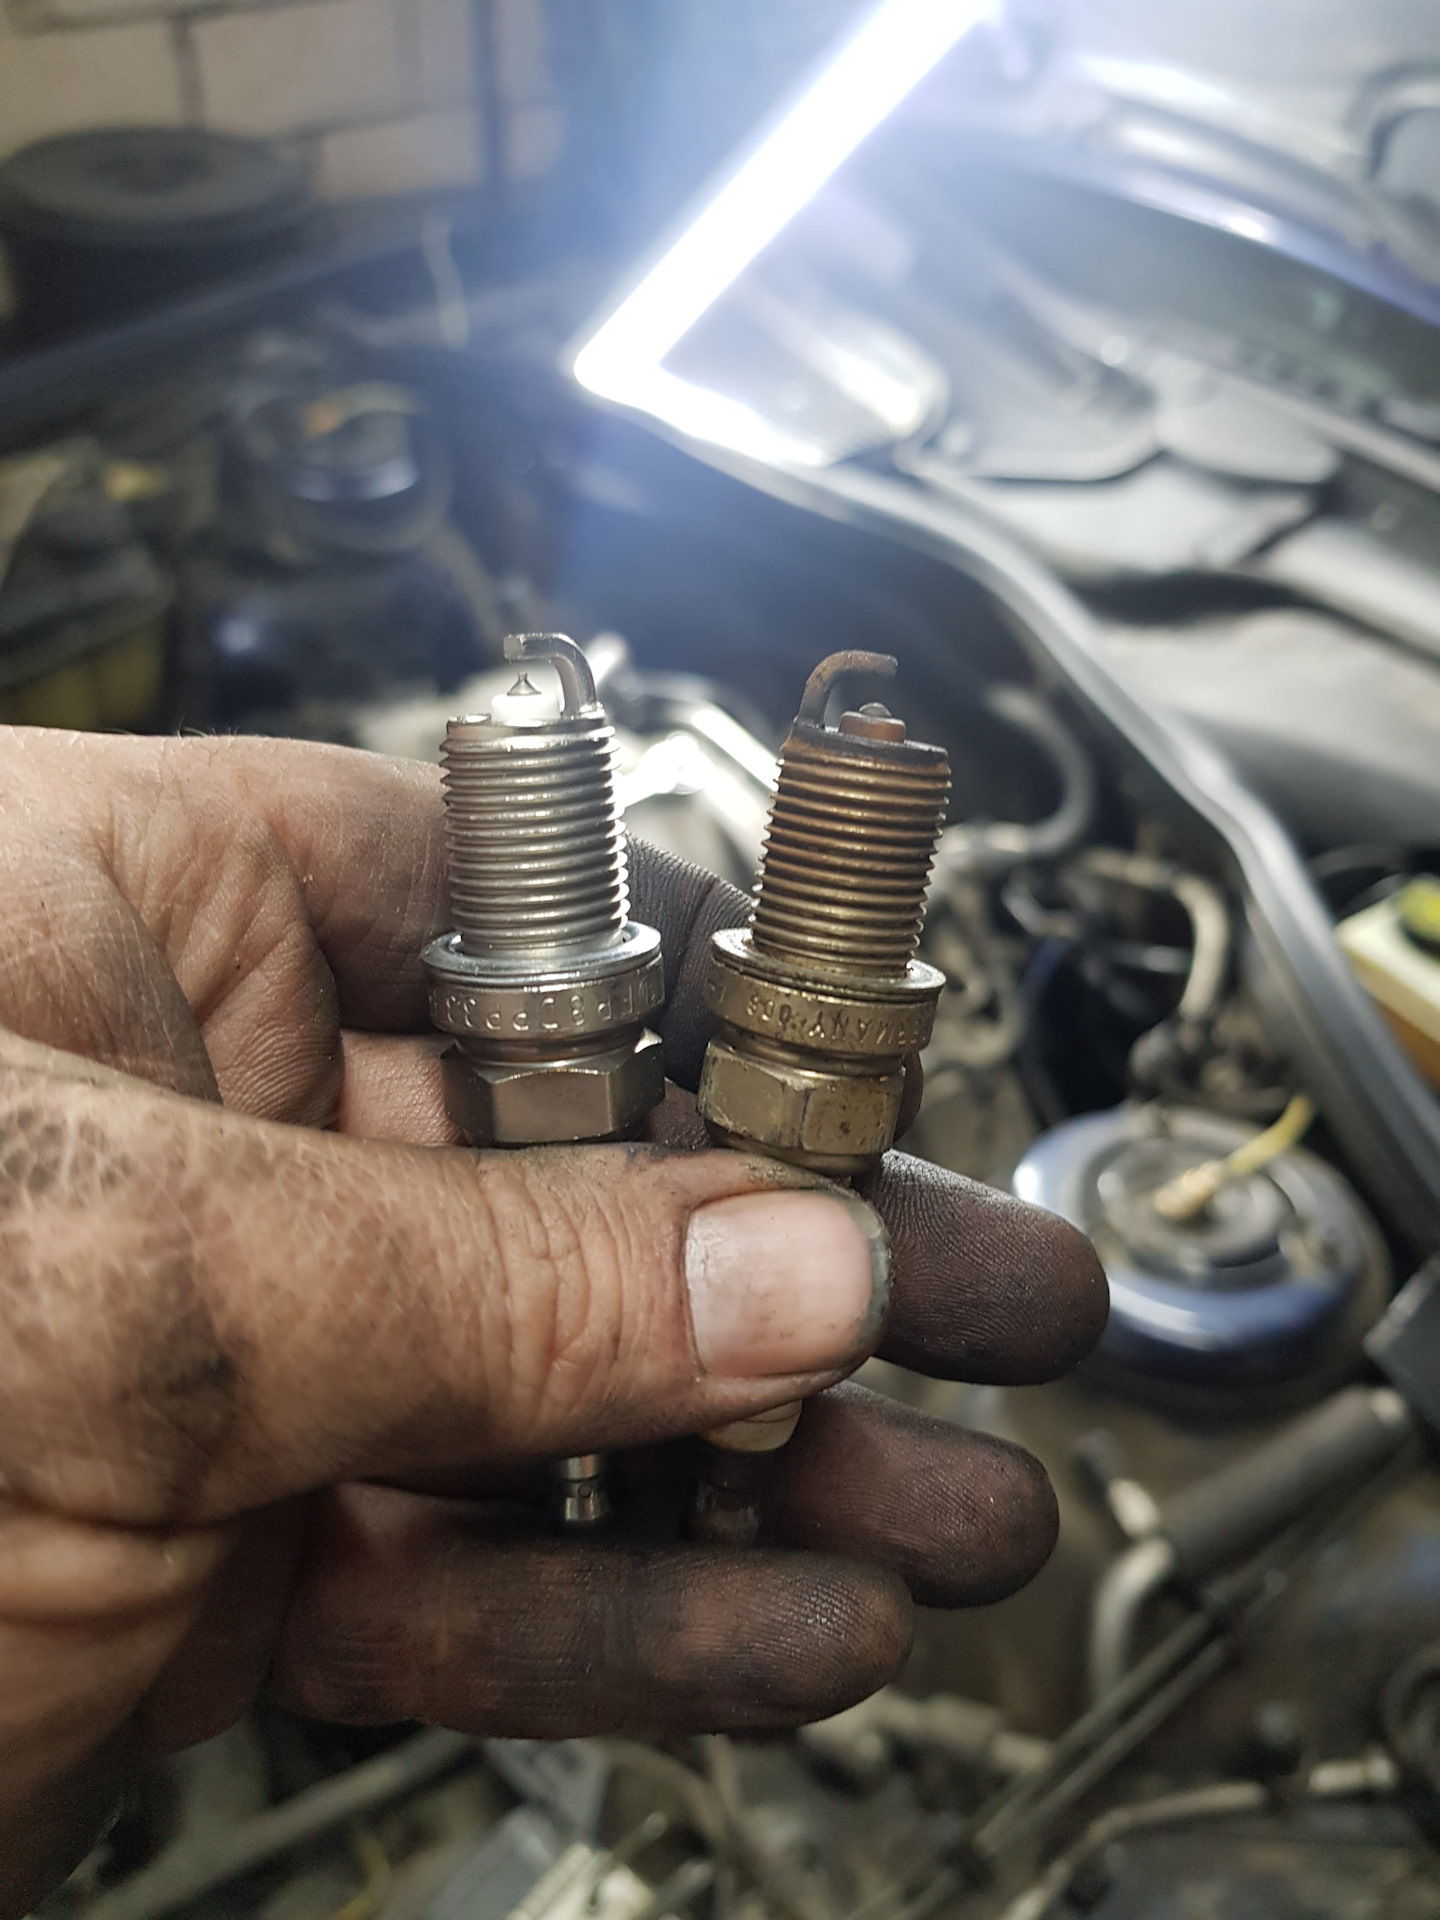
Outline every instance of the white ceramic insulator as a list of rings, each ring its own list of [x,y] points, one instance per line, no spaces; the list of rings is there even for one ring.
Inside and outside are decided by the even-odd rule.
[[[489,716],[494,723],[517,727],[527,727],[550,724],[559,719],[562,711],[561,700],[558,690],[533,687],[527,682],[494,697]]]

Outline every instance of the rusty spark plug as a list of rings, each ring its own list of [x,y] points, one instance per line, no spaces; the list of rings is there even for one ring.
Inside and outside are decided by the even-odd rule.
[[[950,790],[945,751],[909,739],[904,723],[874,702],[843,714],[835,729],[824,724],[833,685],[846,673],[893,676],[897,662],[887,655],[848,651],[829,656],[812,673],[782,754],[749,928],[714,935],[705,994],[718,1026],[706,1055],[699,1092],[699,1109],[716,1144],[757,1151],[848,1183],[869,1169],[893,1143],[904,1091],[906,1059],[927,1044],[943,979],[938,971],[916,960],[927,887]],[[790,1439],[802,1408],[795,1403],[710,1432],[691,1528],[702,1539],[744,1544],[755,1539],[767,1459]]]

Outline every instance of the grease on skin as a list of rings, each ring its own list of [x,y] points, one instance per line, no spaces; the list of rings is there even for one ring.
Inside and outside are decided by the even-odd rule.
[[[237,1385],[233,1363],[220,1345],[200,1283],[193,1234],[173,1199],[182,1167],[145,1164],[93,1114],[72,1112],[59,1089],[49,1095],[28,1090],[0,1106],[0,1401],[0,1486],[36,1502],[106,1517],[128,1477],[146,1489],[144,1517],[161,1522],[207,1465],[233,1418]]]
[[[298,1711],[331,1720],[433,1719],[495,1736],[557,1738],[586,1733],[673,1733],[786,1727],[837,1712],[891,1679],[907,1655],[913,1622],[908,1595],[894,1573],[824,1554],[583,1544],[516,1536],[513,1522],[481,1520],[452,1503],[408,1501],[383,1489],[351,1487],[329,1502],[290,1607],[272,1673],[280,1700]],[[577,1655],[585,1667],[585,1685],[576,1685]]]
[[[50,1115],[38,1104],[26,1101],[0,1112],[0,1220],[31,1203],[43,1201],[73,1209],[87,1208],[114,1191],[135,1172],[131,1156],[115,1148],[100,1128],[89,1120]]]

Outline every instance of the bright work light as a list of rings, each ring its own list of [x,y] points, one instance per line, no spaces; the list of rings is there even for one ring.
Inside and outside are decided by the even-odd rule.
[[[598,396],[652,413],[687,433],[763,453],[776,430],[743,407],[664,370],[664,358],[780,231],[808,204],[844,161],[966,33],[995,11],[995,0],[884,0],[826,62],[766,136],[574,357],[573,372],[582,385]]]

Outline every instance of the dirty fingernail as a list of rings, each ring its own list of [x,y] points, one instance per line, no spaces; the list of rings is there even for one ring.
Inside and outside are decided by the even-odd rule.
[[[711,1203],[691,1216],[685,1244],[685,1272],[696,1344],[703,1366],[712,1374],[754,1378],[832,1369],[863,1353],[880,1325],[890,1297],[891,1261],[888,1235],[877,1213],[855,1195],[837,1190],[751,1194]]]

